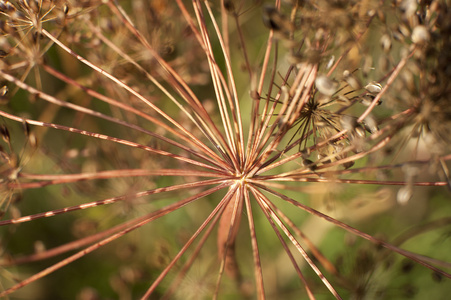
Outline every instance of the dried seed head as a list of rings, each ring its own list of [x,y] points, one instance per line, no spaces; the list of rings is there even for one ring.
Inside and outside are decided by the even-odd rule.
[[[430,37],[429,31],[428,30],[425,26],[421,25],[417,25],[413,30],[411,36],[412,42],[416,44],[423,44],[429,41]]]
[[[316,78],[315,83],[316,86],[319,92],[327,96],[332,96],[336,91],[338,87],[338,83],[324,75],[321,75]]]

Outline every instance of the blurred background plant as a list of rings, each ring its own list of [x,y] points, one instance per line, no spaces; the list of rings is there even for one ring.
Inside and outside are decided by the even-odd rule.
[[[141,297],[156,299],[262,298],[275,299],[329,298],[360,299],[443,298],[450,294],[450,181],[449,176],[451,112],[450,108],[451,14],[448,1],[339,1],[284,1],[264,4],[259,1],[82,1],[0,0],[0,50],[1,178],[1,296],[13,299],[133,299]]]

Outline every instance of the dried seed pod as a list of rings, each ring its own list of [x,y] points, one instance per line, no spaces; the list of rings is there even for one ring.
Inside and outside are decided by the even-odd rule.
[[[326,66],[326,69],[330,69],[334,63],[335,61],[335,57],[336,56],[332,55],[329,60]]]
[[[308,158],[311,152],[309,148],[304,148],[306,149],[300,150],[300,154],[302,155],[303,159],[304,159]]]
[[[43,241],[39,240],[38,240],[34,242],[34,247],[35,253],[41,253],[46,251],[46,247]]]
[[[413,30],[411,36],[412,42],[416,44],[423,44],[429,41],[430,37],[430,34],[428,30],[425,26],[421,25],[417,25]]]
[[[381,55],[378,60],[378,70],[383,73],[388,71],[390,62],[389,63],[389,59],[387,55]]]
[[[382,48],[385,53],[388,53],[390,50],[392,46],[391,39],[388,34],[384,34],[380,39],[380,43]]]
[[[405,18],[409,18],[413,16],[416,12],[417,10],[418,4],[416,0],[403,0],[401,3],[400,7],[404,14]]]
[[[78,149],[74,148],[67,150],[64,154],[65,157],[69,159],[71,159],[75,158],[79,156],[80,152]]]
[[[368,115],[364,120],[363,124],[365,128],[368,132],[372,134],[378,132],[379,130],[377,123],[371,115]]]
[[[9,101],[8,96],[7,98],[8,88],[7,86],[2,86],[4,87],[0,88],[0,105],[3,105],[8,103]]]
[[[290,98],[290,94],[287,86],[285,85],[283,86],[282,86],[280,91],[281,93],[280,100],[281,98],[281,103],[286,103]]]
[[[6,85],[0,88],[0,97],[5,97],[7,95],[8,91],[8,87]]]
[[[366,85],[365,88],[368,92],[374,94],[378,94],[382,89],[382,85],[380,83],[373,81]]]
[[[314,163],[314,162],[308,159],[303,159],[302,161],[302,165],[311,171],[315,171],[317,167]]]
[[[29,123],[25,121],[23,121],[22,124],[23,129],[26,136],[29,136],[30,132],[30,130]]]
[[[345,80],[349,85],[352,89],[357,90],[361,88],[361,85],[359,81],[349,70],[345,70],[343,73],[343,76]]]
[[[337,103],[344,106],[348,106],[351,105],[351,101],[346,96],[342,95],[338,95],[337,99],[336,100]]]
[[[360,103],[361,103],[365,106],[370,106],[372,102],[375,97],[373,95],[369,94],[366,94],[362,97],[360,97]]]
[[[382,23],[386,23],[386,17],[384,11],[385,10],[380,9],[375,12],[377,15],[377,16]]]
[[[368,76],[369,72],[373,69],[373,60],[372,56],[368,55],[365,55],[363,62],[362,70],[363,74],[365,77]]]
[[[10,141],[10,136],[8,128],[3,124],[0,127],[0,133],[2,136],[3,140],[7,143],[11,142]]]
[[[291,21],[278,10],[274,7],[270,6],[266,6],[263,10],[263,21],[264,25],[273,30],[277,32],[285,34],[294,30],[294,27]]]
[[[413,194],[413,190],[411,186],[409,185],[407,185],[402,187],[398,190],[397,197],[397,202],[402,205],[404,205],[412,198]]]
[[[398,29],[399,33],[403,35],[402,36],[407,38],[408,37],[410,36],[410,31],[408,27],[406,25],[402,24],[398,27]]]
[[[225,0],[223,6],[224,4],[224,9],[229,13],[234,13],[235,11],[235,6],[233,1],[231,0]]]
[[[432,279],[436,282],[439,283],[443,281],[443,275],[437,272],[433,272],[431,275]]]
[[[316,86],[319,92],[327,96],[332,96],[336,91],[338,87],[338,83],[324,75],[321,75],[316,78],[315,83]]]
[[[359,126],[355,128],[355,131],[358,136],[362,138],[365,137],[365,130],[361,127]]]
[[[0,58],[3,58],[7,56],[8,54],[9,53],[1,49],[0,50]]]
[[[317,156],[318,160],[321,160],[325,158],[326,156],[327,158],[327,155],[323,153],[318,153]],[[331,163],[331,160],[329,159],[322,161],[322,163],[327,164],[327,163]]]
[[[349,132],[353,132],[356,128],[358,125],[356,118],[353,117],[348,115],[343,115],[340,120],[340,122],[343,128]]]
[[[403,70],[400,75],[407,89],[413,95],[416,93],[417,89],[417,87],[415,81],[414,74],[418,74],[419,73],[414,73],[409,70]]]
[[[28,136],[28,141],[31,147],[35,149],[37,148],[38,144],[38,142],[35,134],[33,133],[29,133]]]
[[[348,169],[352,167],[353,165],[354,167],[355,162],[353,161],[348,161],[350,162],[346,162],[341,165],[346,169]]]

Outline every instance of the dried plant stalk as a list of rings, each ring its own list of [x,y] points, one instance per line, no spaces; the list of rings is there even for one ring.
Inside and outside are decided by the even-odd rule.
[[[447,1],[278,1],[263,7],[259,1],[133,1],[26,1],[0,1],[0,84],[1,145],[0,150],[2,279],[0,297],[34,298],[125,299],[281,298],[286,299],[333,297],[337,299],[363,298],[442,297],[449,294],[450,262],[446,261],[450,240],[442,237],[449,231],[449,173],[451,124],[449,74],[450,12]]]

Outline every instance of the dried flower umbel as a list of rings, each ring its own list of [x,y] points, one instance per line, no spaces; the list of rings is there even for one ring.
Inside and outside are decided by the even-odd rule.
[[[56,298],[190,298],[313,298],[326,292],[336,298],[398,298],[399,294],[422,297],[433,289],[439,297],[449,294],[447,251],[450,239],[438,238],[450,230],[448,197],[450,152],[446,125],[449,121],[446,50],[449,39],[446,1],[429,1],[416,6],[410,0],[398,5],[376,1],[283,1],[261,8],[258,2],[225,1],[220,4],[194,0],[190,8],[181,0],[174,1],[131,1],[0,1],[2,122],[1,175],[4,217],[1,221],[2,281],[0,296]],[[408,269],[402,259],[423,265]],[[13,201],[12,194],[23,194],[21,201]],[[384,69],[373,63],[385,60]],[[419,275],[431,274],[430,282]]]

